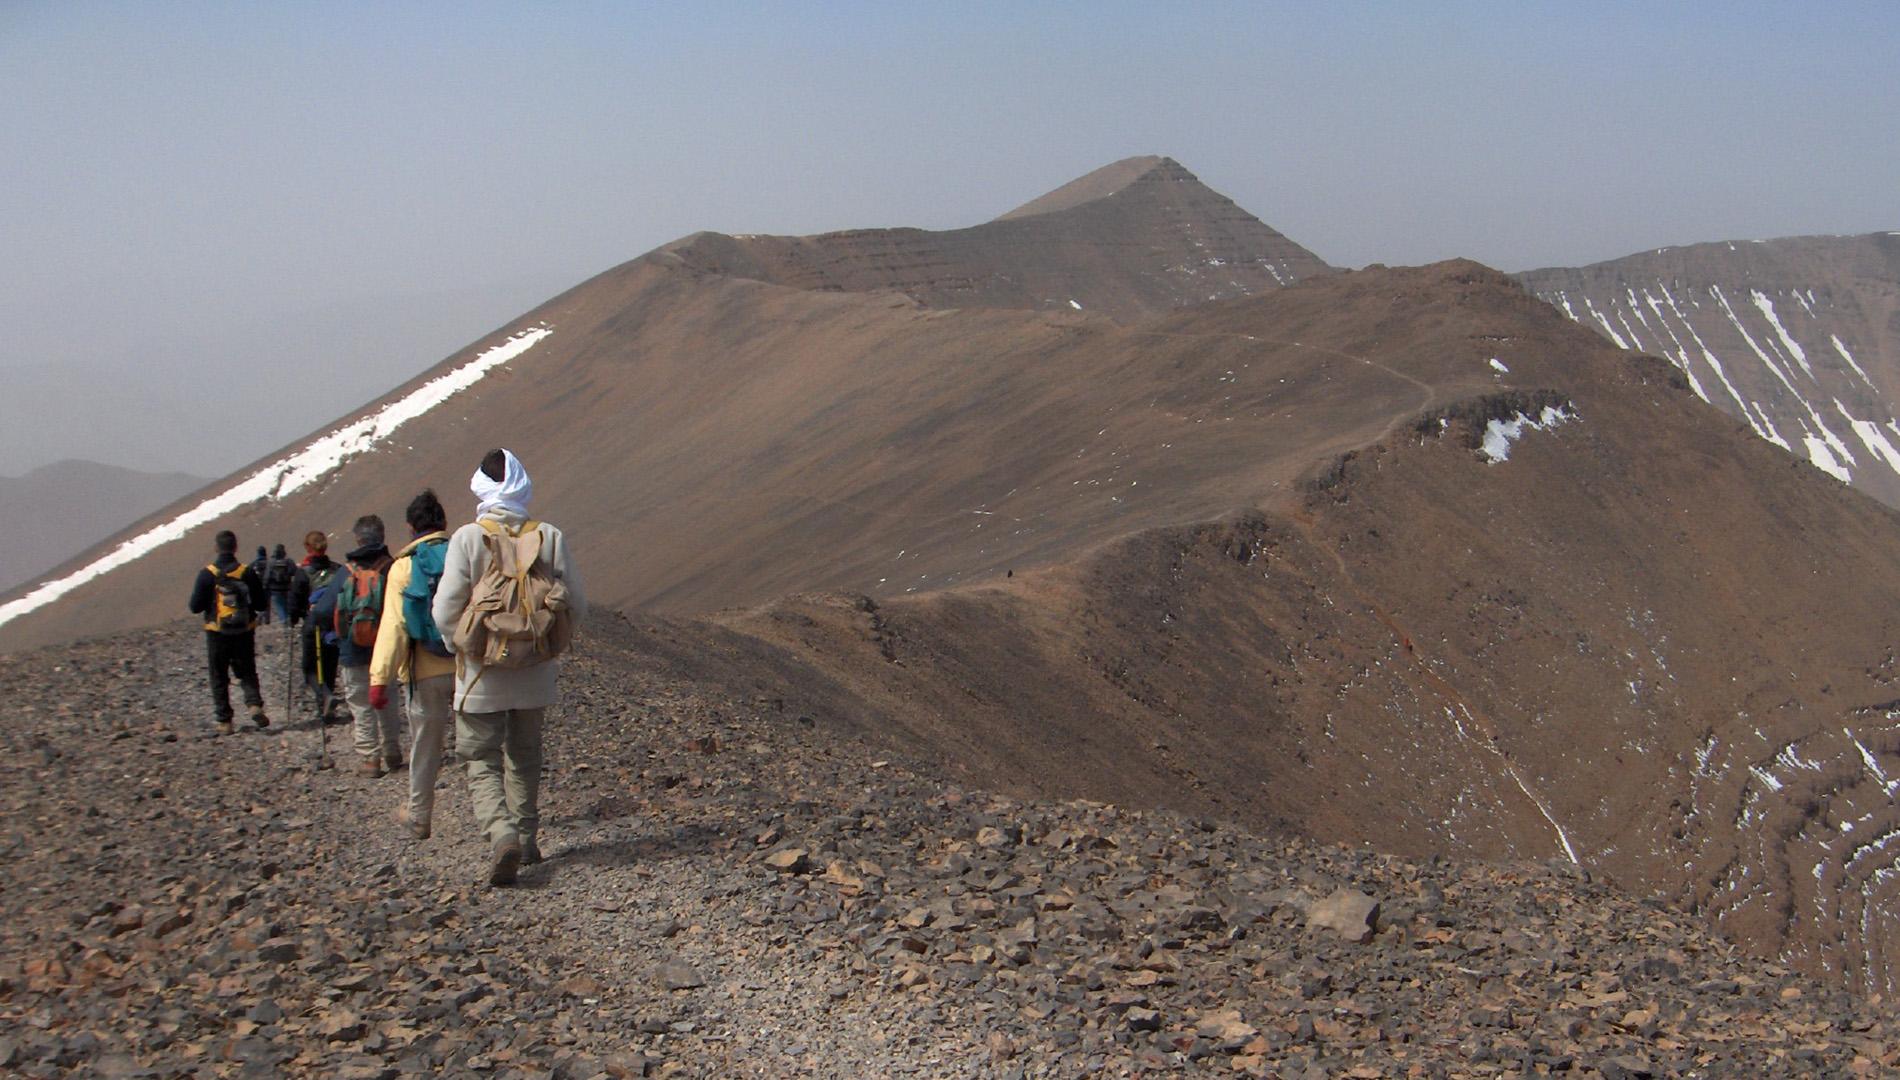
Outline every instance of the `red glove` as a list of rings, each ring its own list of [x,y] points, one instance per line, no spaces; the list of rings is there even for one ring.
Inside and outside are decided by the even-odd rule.
[[[387,686],[379,685],[373,685],[369,689],[368,698],[371,709],[380,710],[386,709],[389,705],[389,692]]]

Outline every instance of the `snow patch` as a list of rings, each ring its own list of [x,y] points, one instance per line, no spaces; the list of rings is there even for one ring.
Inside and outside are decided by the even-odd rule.
[[[1725,295],[1718,286],[1710,286],[1709,290],[1712,296],[1721,304],[1732,323],[1746,344],[1795,397],[1800,398],[1799,391],[1794,387],[1790,378],[1768,354],[1763,351],[1746,329]]]
[[[1812,406],[1808,406],[1809,414],[1834,456],[1843,461],[1848,466],[1855,466],[1859,463],[1844,441],[1834,434],[1819,414]],[[1803,404],[1808,404],[1804,399]]]
[[[1710,776],[1710,765],[1717,747],[1716,737],[1711,732],[1695,752],[1696,760],[1696,774],[1700,776]]]
[[[1497,372],[1501,374],[1508,374],[1510,369],[1497,357],[1494,357],[1489,360],[1489,366]]]
[[[1704,402],[1711,400],[1693,370],[1688,353],[1680,338],[1669,324],[1662,305],[1646,287],[1641,298],[1657,316],[1657,323],[1676,346],[1677,365],[1689,381],[1692,391]],[[1667,286],[1659,280],[1656,285],[1668,297]]]
[[[1889,778],[1870,750],[1851,729],[1842,728],[1858,751],[1865,767],[1891,797],[1900,786],[1900,782]]]
[[[1844,483],[1851,483],[1851,475],[1848,469],[1837,460],[1826,441],[1811,434],[1804,434],[1801,439],[1813,465]]]
[[[1809,377],[1813,379],[1813,371],[1803,349],[1789,334],[1779,319],[1772,301],[1764,294],[1758,290],[1751,290],[1751,295],[1754,303],[1767,319],[1783,344]]]
[[[1631,347],[1622,336],[1618,334],[1616,330],[1605,316],[1595,308],[1589,297],[1585,296],[1583,300],[1586,309],[1593,318],[1601,325],[1603,329],[1620,348],[1627,349]]]
[[[1900,474],[1900,453],[1876,422],[1855,419],[1837,398],[1835,404],[1836,408],[1848,422],[1855,435],[1860,439],[1870,454],[1888,464],[1889,468]]]
[[[0,626],[51,603],[75,589],[166,544],[183,538],[193,530],[214,522],[251,503],[284,498],[329,476],[352,458],[375,448],[404,424],[423,415],[481,379],[489,371],[516,358],[553,332],[545,325],[521,332],[462,365],[433,379],[372,414],[319,437],[301,449],[262,468],[236,484],[163,523],[127,541],[90,564],[65,577],[44,584],[0,608]]]
[[[1838,353],[1870,388],[1873,388],[1873,384],[1865,371],[1860,367],[1843,341],[1836,335],[1830,335],[1833,346]]]
[[[1539,431],[1548,430],[1578,417],[1568,407],[1546,406],[1535,419],[1521,412],[1506,420],[1492,419],[1486,426],[1481,448],[1489,463],[1494,464],[1508,460],[1511,443],[1521,437],[1526,428]]]

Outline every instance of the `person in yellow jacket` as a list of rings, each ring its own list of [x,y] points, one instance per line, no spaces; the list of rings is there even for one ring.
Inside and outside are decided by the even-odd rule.
[[[430,610],[435,585],[440,579],[448,541],[445,510],[432,490],[426,489],[409,504],[405,515],[415,538],[396,555],[385,582],[384,605],[369,669],[371,708],[387,708],[391,686],[407,686],[406,707],[411,735],[409,790],[406,802],[395,810],[396,821],[418,841],[430,835],[435,788],[452,711],[456,672],[455,660],[444,647]]]

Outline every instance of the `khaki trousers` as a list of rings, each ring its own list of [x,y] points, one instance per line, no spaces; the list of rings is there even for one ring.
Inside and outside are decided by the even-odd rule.
[[[486,713],[457,713],[457,754],[466,759],[469,791],[477,823],[492,844],[512,835],[525,844],[535,840],[538,832],[538,791],[543,759],[542,724],[547,711],[546,707]]]
[[[367,758],[380,756],[388,762],[399,761],[402,756],[402,712],[393,704],[381,710],[371,708],[369,702],[369,665],[341,667],[339,675],[345,700],[353,717],[353,746],[358,755]]]
[[[455,675],[445,674],[420,681],[407,689],[405,705],[412,740],[409,758],[410,778],[409,806],[413,820],[422,823],[431,822],[435,791],[451,715]]]

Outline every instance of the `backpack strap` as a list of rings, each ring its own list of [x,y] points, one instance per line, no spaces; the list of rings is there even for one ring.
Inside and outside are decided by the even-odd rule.
[[[219,603],[218,582],[222,574],[218,567],[214,564],[207,564],[206,569],[213,577],[213,590],[209,607],[205,612],[204,630],[215,631],[217,627],[218,607]]]
[[[476,523],[489,534],[500,536],[520,537],[531,531],[538,531],[543,523],[533,519],[524,519],[518,527],[511,528],[496,519],[488,518],[479,518]]]

